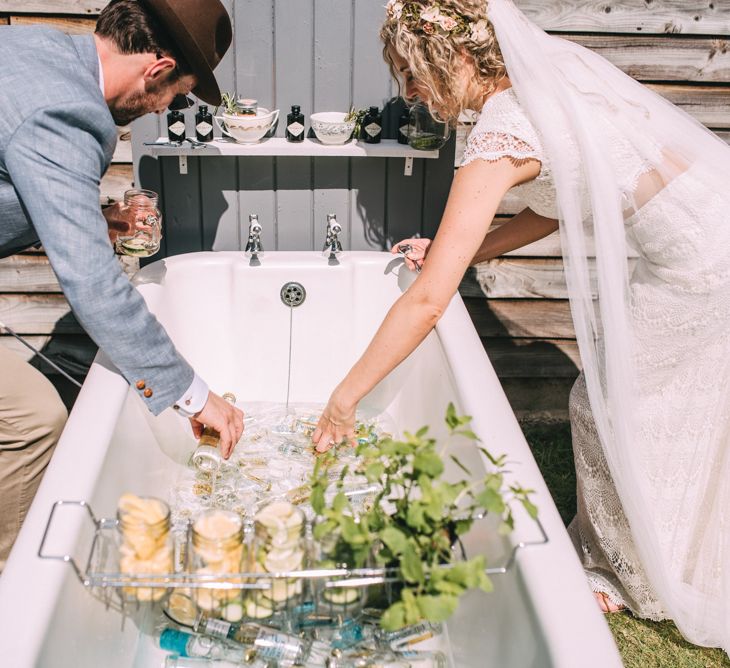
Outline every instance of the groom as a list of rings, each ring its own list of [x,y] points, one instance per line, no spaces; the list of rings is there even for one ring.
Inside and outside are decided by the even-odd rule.
[[[197,437],[205,424],[221,432],[221,448],[226,457],[243,432],[243,413],[212,392],[181,355],[120,268],[109,240],[107,223],[99,208],[99,183],[111,161],[116,141],[116,128],[150,112],[162,113],[176,96],[192,92],[211,105],[220,103],[220,91],[212,72],[229,48],[232,36],[230,19],[219,0],[112,0],[101,13],[93,36],[71,36],[42,27],[0,27],[0,194],[0,257],[5,257],[40,241],[78,321],[108,356],[155,415],[170,406],[190,419]],[[65,420],[65,411],[55,390],[34,368],[0,346],[0,571],[6,559],[50,457]]]

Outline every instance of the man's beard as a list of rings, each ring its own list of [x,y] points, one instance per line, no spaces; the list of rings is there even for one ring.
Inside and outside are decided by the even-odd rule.
[[[149,92],[143,93],[135,93],[120,101],[116,106],[109,108],[116,126],[124,126],[141,117],[155,110],[159,105],[159,93]]]

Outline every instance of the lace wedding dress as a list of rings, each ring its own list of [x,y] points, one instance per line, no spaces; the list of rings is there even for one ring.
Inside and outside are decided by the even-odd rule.
[[[730,195],[708,187],[693,167],[689,167],[634,212],[630,204],[640,178],[651,170],[651,162],[639,156],[614,128],[606,123],[602,128],[610,151],[604,157],[623,181],[625,234],[635,253],[628,298],[635,345],[632,356],[638,382],[636,444],[654,527],[661,547],[675,563],[681,564],[681,580],[706,593],[723,578],[719,570],[730,567],[719,560],[721,549],[702,549],[713,543],[710,534],[730,532],[730,510],[715,502],[729,482],[730,447],[730,400],[725,391],[730,371],[730,226],[721,224],[730,214]],[[578,514],[568,528],[594,591],[606,592],[615,603],[623,604],[641,617],[659,620],[669,616],[652,587],[642,565],[594,423],[584,376],[581,372],[570,394],[570,414],[578,490]],[[539,177],[513,189],[530,209],[543,216],[558,218],[555,184],[541,138],[511,88],[490,96],[468,141],[461,166],[476,160],[494,161],[507,156],[516,161],[534,159],[542,163]],[[717,458],[709,485],[695,485],[707,467],[707,456]],[[706,522],[696,523],[697,513],[706,512]],[[583,215],[591,215],[586,197]]]

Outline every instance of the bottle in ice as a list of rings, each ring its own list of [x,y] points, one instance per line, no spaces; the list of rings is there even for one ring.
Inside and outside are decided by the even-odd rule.
[[[192,455],[191,460],[192,465],[198,470],[204,472],[216,472],[220,468],[222,457],[219,447],[220,443],[220,434],[212,428],[206,426],[199,440],[198,446]],[[236,399],[235,395],[228,393],[223,394],[223,398],[231,404],[235,405]]]
[[[159,639],[159,645],[161,649],[174,653],[182,657],[203,657],[211,659],[221,659],[225,661],[242,663],[246,658],[246,651],[244,647],[234,645],[219,639],[178,630],[171,628],[165,628],[162,632]]]

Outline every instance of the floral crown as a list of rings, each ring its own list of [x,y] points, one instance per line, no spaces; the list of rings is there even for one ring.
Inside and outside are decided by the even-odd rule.
[[[419,3],[403,0],[389,0],[386,9],[389,17],[412,28],[418,28],[427,35],[442,34],[450,35],[455,34],[466,35],[472,41],[478,44],[485,43],[489,38],[488,20],[482,19],[474,22],[459,14],[443,11],[437,2],[424,9]]]

